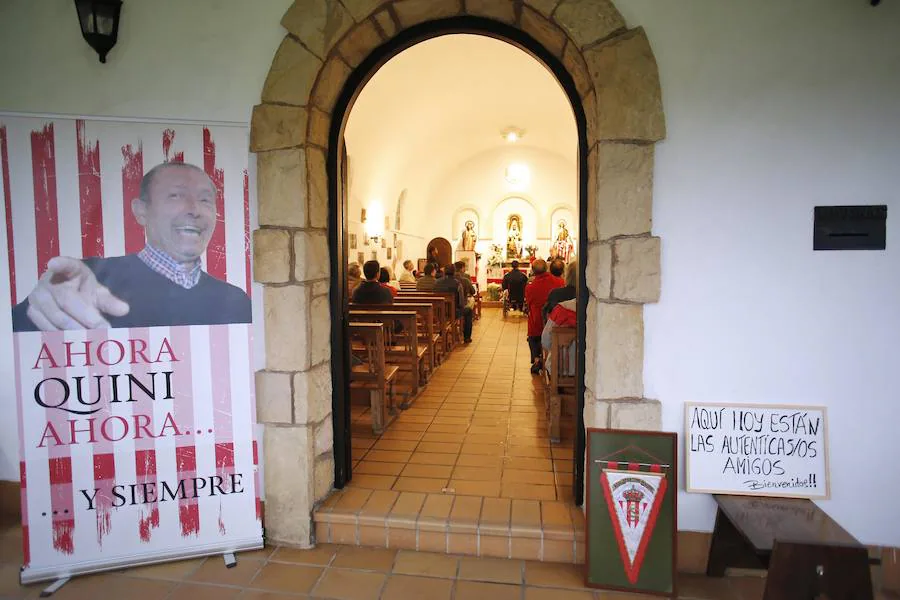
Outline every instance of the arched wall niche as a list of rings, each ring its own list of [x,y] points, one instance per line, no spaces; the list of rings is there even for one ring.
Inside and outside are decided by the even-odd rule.
[[[659,430],[662,421],[659,400],[643,398],[643,304],[659,300],[659,239],[651,234],[653,144],[666,136],[656,61],[642,28],[629,29],[611,0],[297,0],[280,21],[288,32],[275,55],[251,121],[250,150],[257,153],[260,230],[254,231],[254,278],[264,284],[266,368],[256,374],[258,418],[265,426],[266,533],[269,540],[306,547],[314,543],[312,513],[314,506],[345,480],[349,458],[333,440],[345,425],[341,391],[345,385],[340,323],[346,255],[343,200],[339,195],[340,140],[354,96],[377,68],[392,56],[419,41],[445,33],[478,33],[502,39],[531,53],[555,74],[572,102],[579,130],[579,255],[584,266],[580,277],[579,336],[584,342],[578,371],[583,374],[583,421],[586,426]]]

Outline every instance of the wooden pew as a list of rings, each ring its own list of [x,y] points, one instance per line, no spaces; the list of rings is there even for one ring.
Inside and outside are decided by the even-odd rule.
[[[420,303],[403,302],[401,306],[397,304],[382,304],[376,305],[351,303],[349,306],[350,310],[358,312],[376,312],[403,310],[415,310],[418,316],[416,329],[418,339],[421,345],[418,350],[419,356],[423,358],[420,362],[420,385],[426,384],[435,368],[435,347],[433,306],[430,302]]]
[[[718,510],[708,558],[707,576],[722,577],[728,567],[768,568],[763,600],[790,600],[819,598],[872,599],[873,595],[870,565],[880,564],[880,560],[869,558],[867,549],[809,499],[714,495]]]
[[[444,298],[435,296],[409,297],[399,294],[394,299],[394,306],[401,305],[427,303],[432,306],[433,320],[432,334],[435,359],[434,363],[435,367],[441,363],[445,354],[448,350],[448,341],[443,333],[446,329],[447,321],[447,313],[446,302]]]
[[[441,297],[445,299],[448,310],[448,339],[451,343],[447,351],[451,350],[458,344],[462,342],[462,329],[460,326],[460,321],[461,315],[458,314],[457,307],[457,295],[453,292],[442,292],[438,291],[430,292],[401,292],[396,297],[412,298],[431,297]]]
[[[545,386],[545,408],[547,415],[549,435],[552,442],[561,442],[560,426],[563,399],[575,400],[577,387],[576,376],[576,351],[570,351],[570,346],[576,339],[576,329],[572,327],[556,327],[551,330],[551,347],[549,352],[544,351],[542,374]]]
[[[401,408],[406,408],[410,400],[419,394],[419,368],[420,358],[416,326],[417,314],[414,310],[406,311],[401,310],[369,311],[349,310],[349,322],[373,322],[385,325],[385,354],[386,364],[396,364],[402,372],[410,372],[410,388],[406,402],[401,403]]]
[[[393,386],[399,367],[385,364],[384,337],[384,326],[380,323],[353,322],[348,324],[349,335],[351,342],[351,353],[363,362],[354,365],[351,359],[350,389],[369,390],[373,432],[376,435],[381,435],[387,425],[390,415],[396,412],[393,407]],[[353,353],[352,349],[357,343],[364,349],[358,353]]]

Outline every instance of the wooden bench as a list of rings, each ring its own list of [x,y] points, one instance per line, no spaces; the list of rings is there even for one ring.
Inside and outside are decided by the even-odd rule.
[[[432,307],[433,319],[432,333],[435,358],[435,367],[443,362],[444,355],[449,351],[449,342],[443,332],[446,332],[447,318],[446,301],[441,297],[434,296],[410,297],[399,294],[394,299],[394,306],[405,306],[409,304],[429,303]]]
[[[576,329],[572,327],[556,327],[551,330],[551,347],[549,352],[544,351],[542,375],[545,389],[545,407],[548,423],[548,432],[551,442],[557,443],[561,441],[560,423],[564,399],[575,400],[577,387],[576,374],[576,353],[570,350],[570,346],[576,339]]]
[[[376,305],[351,303],[348,309],[358,312],[376,312],[403,310],[414,310],[417,314],[416,330],[419,343],[418,355],[425,360],[420,360],[420,385],[425,385],[430,377],[435,367],[435,345],[433,307],[431,303],[410,303],[406,302],[401,305],[395,304],[383,304]]]
[[[459,321],[461,317],[458,313],[457,308],[457,295],[453,292],[436,292],[402,292],[396,297],[405,299],[416,298],[443,298],[445,301],[445,306],[447,317],[446,331],[442,332],[446,337],[447,344],[446,351],[449,353],[456,345],[462,341],[461,336],[461,329]]]
[[[358,343],[363,351],[353,354],[362,364],[351,364],[350,383],[351,389],[360,389],[369,391],[373,431],[374,435],[381,435],[388,423],[389,417],[396,412],[393,407],[393,387],[399,368],[385,363],[384,326],[380,323],[349,323],[348,327],[352,348]]]
[[[410,391],[406,394],[407,400],[400,404],[401,408],[407,407],[411,399],[418,395],[420,386],[419,381],[420,361],[424,359],[424,352],[420,354],[417,337],[417,313],[413,311],[394,310],[376,311],[369,311],[349,310],[349,322],[372,322],[384,324],[385,359],[387,364],[397,365],[401,372],[410,372]]]
[[[873,599],[870,564],[880,564],[879,559],[870,559],[866,548],[809,499],[722,495],[714,495],[718,509],[708,560],[707,576],[723,577],[728,567],[753,568],[769,568],[763,600],[811,600],[823,594],[829,599]]]

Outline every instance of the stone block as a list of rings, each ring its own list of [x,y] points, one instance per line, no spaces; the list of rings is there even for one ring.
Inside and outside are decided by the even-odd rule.
[[[332,409],[332,397],[333,393],[330,362],[326,362],[307,371],[293,374],[294,388],[294,421],[299,424],[316,423],[322,420]]]
[[[351,72],[350,68],[340,57],[333,56],[327,60],[321,71],[312,93],[311,103],[315,106],[330,114],[345,83]]]
[[[626,27],[624,19],[610,0],[563,0],[552,14],[554,19],[569,35],[579,48],[583,47],[608,37],[616,31]]]
[[[311,515],[313,504],[311,493],[313,482],[313,465],[312,442],[309,430],[305,427],[291,427],[265,426],[264,438],[265,474],[265,525],[267,539],[279,543],[284,543],[304,548],[311,547]]]
[[[276,53],[263,87],[261,98],[264,103],[288,104],[298,106],[304,106],[308,104],[310,94],[317,75],[322,67],[322,60],[313,54],[306,48],[291,37],[285,37]]]
[[[400,0],[394,4],[394,10],[402,27],[407,28],[422,22],[444,18],[459,14],[462,8],[459,0]]]
[[[253,270],[254,280],[261,283],[283,283],[288,281],[290,277],[290,234],[287,230],[275,229],[260,229],[253,232]]]
[[[327,295],[330,291],[330,283],[327,281],[320,281],[314,283],[312,287],[312,293],[313,297],[322,296]]]
[[[389,39],[394,36],[397,31],[397,25],[394,19],[388,10],[385,9],[378,12],[373,15],[373,18],[377,23],[384,35]]]
[[[599,108],[599,140],[624,140],[659,141],[665,137],[665,126],[657,64],[648,40],[642,28],[637,28],[586,51],[584,55],[598,96],[597,101]]]
[[[609,426],[609,402],[594,399],[592,390],[586,389],[583,415],[585,427],[606,428]]]
[[[596,102],[596,93],[591,89],[587,94],[582,97],[582,105],[585,112],[586,124],[586,135],[589,147],[593,146],[596,142],[598,119],[598,108]]]
[[[652,431],[659,431],[662,425],[661,404],[658,400],[636,399],[632,400],[619,400],[610,402],[610,418],[609,427],[616,429],[628,429]]]
[[[311,356],[312,364],[316,365],[322,362],[330,359],[331,349],[331,326],[329,300],[327,296],[323,296],[312,299],[310,314],[312,336],[311,341]]]
[[[307,149],[309,192],[309,206],[310,228],[327,228],[329,207],[328,184],[325,152],[314,148]]]
[[[325,499],[331,492],[333,488],[334,478],[334,458],[333,453],[329,453],[316,457],[314,465],[314,479],[313,490],[315,502],[319,502]]]
[[[329,415],[315,426],[314,443],[314,451],[316,456],[320,455],[324,453],[333,451],[334,444],[332,416]]]
[[[588,171],[587,175],[588,179],[587,202],[587,230],[588,242],[591,243],[599,241],[599,234],[597,224],[599,180],[598,179],[598,147],[590,146],[591,148],[588,154]],[[593,144],[593,140],[589,137],[589,145]]]
[[[641,305],[614,304],[601,302],[593,298],[589,298],[587,314],[586,365],[585,386],[593,391],[596,399],[634,398],[643,395],[643,314]]]
[[[613,260],[612,257],[612,245],[605,243],[594,243],[589,246],[588,253],[588,261],[586,267],[586,280],[588,288],[593,296],[599,299],[604,300],[610,298],[612,269]]]
[[[303,42],[305,46],[319,57],[324,59],[334,45],[350,28],[353,24],[353,19],[345,7],[337,0],[302,0],[294,3],[284,15],[281,21],[282,26]]]
[[[288,285],[279,287],[265,286],[264,291],[264,305],[266,362],[268,369],[280,371],[303,371],[308,369],[310,364],[309,335],[309,289],[303,286]]]
[[[566,36],[565,32],[531,8],[523,6],[521,16],[521,26],[524,31],[533,37],[547,49],[556,56],[562,58],[566,40]]]
[[[566,45],[564,53],[562,57],[565,67],[572,77],[579,95],[583,97],[591,90],[593,85],[587,65],[580,50],[574,44],[570,43]]]
[[[291,381],[291,375],[287,373],[275,372],[262,370],[255,373],[256,400],[257,412],[257,422],[275,424],[291,424],[293,420]]]
[[[327,149],[329,140],[330,120],[330,115],[316,108],[311,108],[309,114],[309,125],[308,142]]]
[[[596,228],[600,240],[606,240],[617,235],[637,235],[651,232],[651,223],[654,149],[652,145],[641,145],[622,143],[600,143],[596,148],[596,206]]]
[[[642,237],[640,238],[624,238],[616,240],[614,247],[613,284],[612,296],[616,299],[635,302],[650,303],[659,301],[661,284],[660,277],[660,237]]]
[[[467,14],[489,18],[512,24],[516,20],[514,5],[512,0],[465,0],[465,10]]]
[[[382,43],[382,38],[375,26],[372,20],[367,20],[358,24],[341,42],[338,48],[341,55],[350,67],[356,68],[370,53]]]
[[[307,227],[307,189],[306,180],[307,174],[305,152],[301,149],[288,149],[257,154],[257,167],[258,171],[257,184],[259,215],[259,224],[284,227]]]
[[[298,107],[267,104],[254,106],[251,118],[250,148],[251,152],[259,152],[301,146],[306,140],[307,118],[307,109]]]
[[[297,281],[308,281],[327,277],[330,265],[330,261],[327,238],[324,232],[318,231],[299,231],[294,233],[294,276]]]
[[[346,7],[354,19],[359,22],[365,19],[383,5],[388,4],[391,0],[342,0],[343,5]]]
[[[540,13],[545,17],[549,18],[556,7],[559,4],[560,0],[524,0],[524,4],[534,9]]]

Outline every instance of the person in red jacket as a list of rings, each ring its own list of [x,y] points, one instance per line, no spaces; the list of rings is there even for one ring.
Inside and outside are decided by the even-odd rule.
[[[532,267],[535,277],[525,288],[525,299],[529,309],[528,319],[527,334],[531,358],[531,372],[536,373],[540,372],[542,359],[541,336],[544,325],[542,313],[542,308],[546,303],[551,290],[565,286],[565,281],[559,277],[555,276],[548,272],[546,260],[539,259],[534,261]]]

